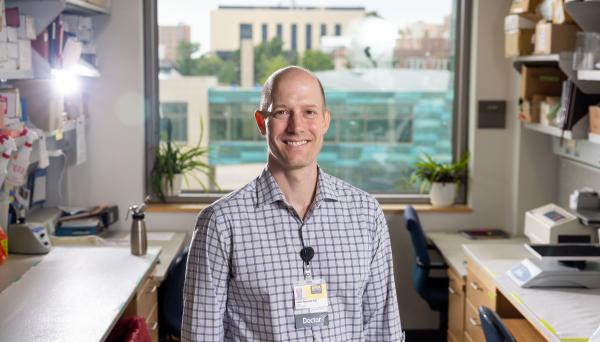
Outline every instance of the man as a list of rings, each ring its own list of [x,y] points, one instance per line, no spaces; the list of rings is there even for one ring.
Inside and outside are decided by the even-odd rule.
[[[261,134],[266,137],[268,148],[267,168],[254,181],[214,203],[199,214],[189,255],[184,293],[182,341],[403,341],[395,290],[389,234],[384,216],[376,201],[368,194],[326,173],[318,167],[316,160],[330,123],[330,112],[326,110],[324,93],[320,81],[309,71],[299,67],[286,67],[275,72],[264,85],[259,110],[255,112],[255,119]]]

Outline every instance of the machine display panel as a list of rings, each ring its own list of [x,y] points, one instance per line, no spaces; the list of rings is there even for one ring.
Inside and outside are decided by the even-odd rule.
[[[543,215],[548,218],[554,222],[557,222],[566,218],[565,216],[554,210],[550,210],[552,211],[545,212]]]

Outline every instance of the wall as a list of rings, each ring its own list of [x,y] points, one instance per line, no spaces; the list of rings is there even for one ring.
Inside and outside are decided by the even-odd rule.
[[[118,203],[123,218],[128,204],[143,201],[144,155],[143,96],[144,92],[142,35],[142,0],[128,1],[113,1],[111,17],[98,20],[98,56],[101,62],[102,77],[92,82],[94,92],[90,98],[89,160],[86,164],[70,170],[68,176],[68,205],[91,205],[103,202]],[[511,152],[518,148],[513,145],[516,126],[510,108],[507,112],[507,128],[502,130],[475,130],[476,119],[473,111],[477,100],[508,100],[510,104],[516,101],[509,85],[515,76],[505,71],[511,69],[509,61],[503,57],[503,15],[508,12],[510,1],[474,1],[473,18],[471,80],[471,109],[469,115],[469,144],[472,157],[472,175],[469,185],[469,204],[473,210],[468,214],[423,214],[421,218],[427,231],[454,231],[458,229],[482,227],[495,227],[516,231],[510,220],[515,209],[511,204],[514,167]],[[436,328],[437,317],[418,296],[411,286],[412,250],[408,236],[403,227],[401,214],[388,215],[395,265],[399,301],[404,328],[413,329]],[[149,213],[147,217],[148,230],[166,230],[191,231],[196,214],[167,214]],[[128,224],[121,221],[121,227],[126,228]]]

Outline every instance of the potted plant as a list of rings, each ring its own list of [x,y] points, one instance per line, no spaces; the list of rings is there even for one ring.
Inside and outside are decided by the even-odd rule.
[[[191,176],[207,191],[206,185],[191,172],[194,171],[200,171],[208,177],[210,183],[214,184],[218,188],[212,175],[210,165],[200,159],[207,155],[209,150],[208,147],[194,146],[182,146],[177,144],[172,141],[172,123],[168,118],[166,121],[166,141],[161,142],[156,152],[154,165],[151,175],[151,186],[153,191],[161,200],[165,200],[165,196],[175,196],[179,194],[181,190],[182,179],[188,182],[187,176]]]
[[[421,184],[420,188],[422,192],[426,185],[430,185],[430,199],[433,206],[440,207],[447,207],[453,205],[455,198],[457,185],[466,178],[468,171],[468,166],[469,156],[466,152],[456,163],[439,163],[433,160],[431,156],[424,154],[419,161],[415,163],[416,170],[413,175]]]

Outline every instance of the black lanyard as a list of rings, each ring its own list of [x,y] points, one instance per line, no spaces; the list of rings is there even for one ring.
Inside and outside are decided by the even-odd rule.
[[[300,240],[301,238],[302,247],[303,247],[300,252],[301,259],[303,260],[304,271],[304,275],[305,279],[309,279],[312,277],[310,265],[310,262],[314,256],[315,253],[313,248],[309,246],[305,246],[303,237],[302,232],[302,228],[304,227],[304,223],[302,223],[299,230]]]

